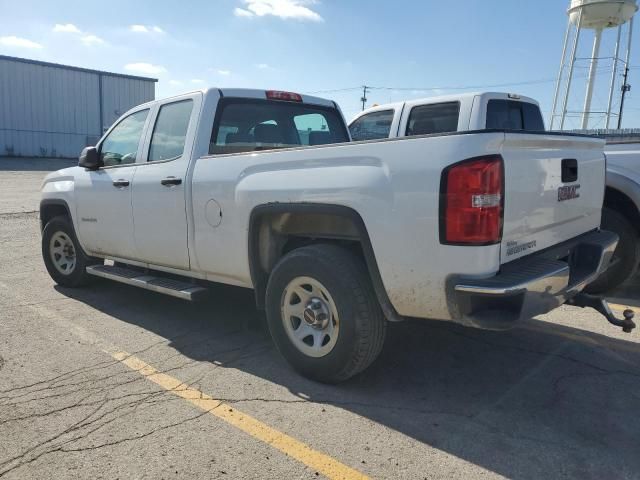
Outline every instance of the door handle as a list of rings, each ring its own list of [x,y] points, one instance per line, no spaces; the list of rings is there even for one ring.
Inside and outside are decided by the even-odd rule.
[[[113,186],[119,188],[129,187],[130,183],[128,180],[120,179],[112,182]]]
[[[168,177],[166,178],[161,180],[161,185],[166,186],[172,186],[179,185],[182,183],[182,179],[174,177]]]
[[[574,182],[578,180],[578,166],[577,159],[561,159],[561,181],[564,183],[569,183]]]

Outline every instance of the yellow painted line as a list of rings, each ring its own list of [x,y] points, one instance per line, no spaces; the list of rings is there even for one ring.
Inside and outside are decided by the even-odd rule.
[[[269,445],[329,478],[349,480],[356,479],[368,479],[369,477],[354,469],[343,464],[329,456],[313,449],[308,445],[290,436],[275,429],[223,402],[215,399],[169,375],[159,372],[152,366],[140,359],[123,351],[107,351],[113,358],[170,392],[186,400],[195,406],[226,422],[253,437]]]
[[[609,306],[614,310],[623,311],[627,309],[633,310],[636,314],[640,314],[640,308],[632,306],[626,306],[619,304],[613,303],[609,303]]]

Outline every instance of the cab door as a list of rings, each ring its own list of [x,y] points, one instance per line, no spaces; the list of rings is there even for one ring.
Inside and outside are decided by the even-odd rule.
[[[149,115],[149,109],[145,108],[134,112],[120,120],[109,132],[99,145],[98,150],[104,166],[95,171],[81,170],[76,177],[74,184],[78,224],[77,231],[82,245],[88,252],[101,255],[135,259],[136,255],[133,232],[134,228],[131,203],[132,187],[136,169],[136,162],[144,144],[144,134]]]
[[[132,197],[134,225],[134,240],[139,260],[150,264],[186,270],[189,269],[188,234],[188,226],[186,209],[187,175],[202,95],[199,93],[160,103],[152,120],[153,128],[147,142],[147,155],[137,167]]]

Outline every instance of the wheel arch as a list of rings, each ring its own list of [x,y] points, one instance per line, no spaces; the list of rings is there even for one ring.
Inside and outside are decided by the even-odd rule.
[[[612,186],[607,186],[605,191],[604,206],[616,211],[628,219],[632,225],[636,226],[636,230],[640,235],[640,212],[639,208],[628,195]]]
[[[40,202],[39,217],[40,215],[40,230],[43,231],[47,223],[53,218],[57,216],[67,216],[72,223],[73,220],[70,209],[66,201],[59,199],[45,199]]]
[[[350,242],[358,245],[363,257],[379,303],[387,319],[391,321],[399,321],[403,320],[393,306],[384,287],[366,225],[358,212],[349,207],[329,204],[307,203],[271,203],[255,206],[250,215],[248,234],[248,251],[250,272],[258,308],[264,309],[266,287],[270,271],[280,258],[302,241],[313,243],[329,242],[333,241]]]

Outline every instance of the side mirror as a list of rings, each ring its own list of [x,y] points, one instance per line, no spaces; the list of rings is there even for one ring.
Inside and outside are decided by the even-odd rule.
[[[100,160],[98,152],[96,148],[92,146],[84,148],[79,156],[79,160],[78,165],[87,169],[92,170],[96,170],[102,166],[102,161]]]

